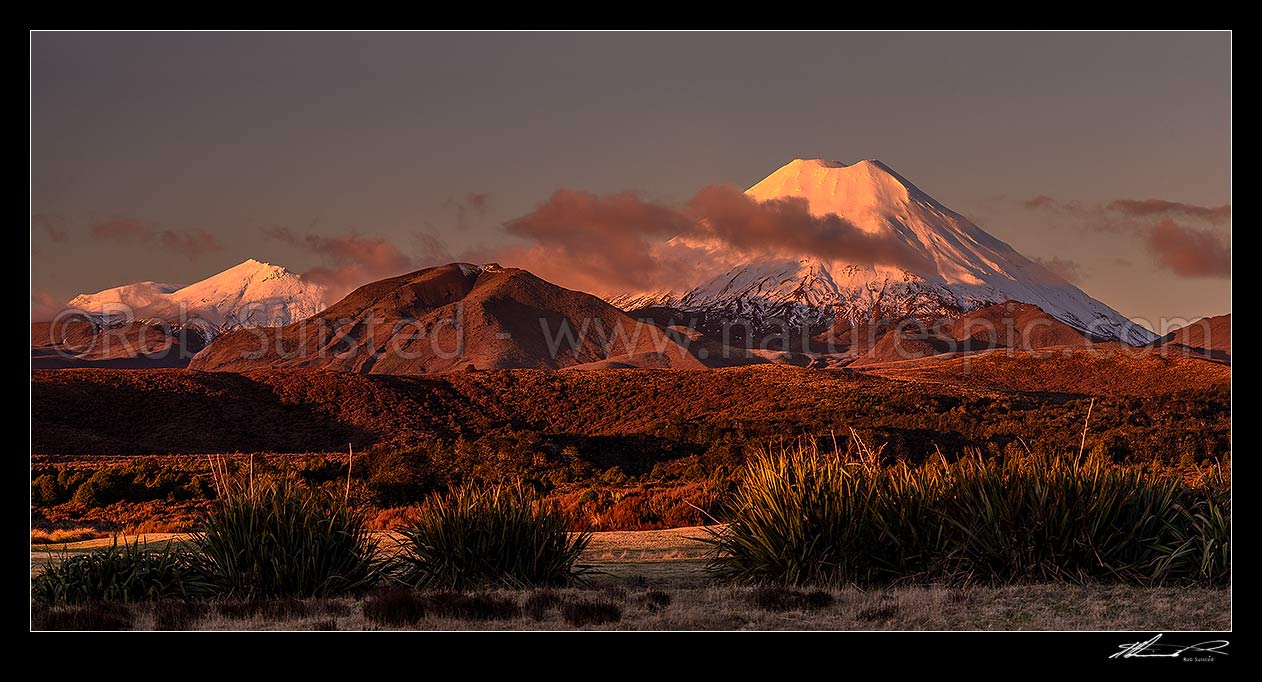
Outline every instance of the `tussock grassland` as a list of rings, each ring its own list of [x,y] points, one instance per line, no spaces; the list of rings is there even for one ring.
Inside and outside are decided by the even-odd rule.
[[[504,590],[470,593],[461,604],[429,609],[421,592],[415,599],[422,606],[402,607],[397,620],[385,620],[369,606],[376,597],[282,602],[275,608],[230,605],[199,608],[179,602],[35,608],[33,626],[37,629],[82,628],[90,629],[285,630],[573,630],[1058,630],[1220,630],[1230,628],[1231,601],[1228,589],[1203,587],[1149,587],[1057,584],[990,587],[905,586],[864,591],[853,588],[827,589],[799,607],[784,608],[774,601],[768,609],[756,598],[760,588],[735,586],[608,589],[604,587],[549,589],[547,599],[538,599],[539,591]],[[604,622],[578,621],[579,616],[600,609]],[[596,603],[602,607],[570,606],[567,620],[566,605]],[[470,617],[473,608],[481,617]]]
[[[1081,454],[1024,454],[985,459],[979,455],[954,461],[939,457],[922,464],[881,465],[879,453],[868,450],[853,434],[855,458],[809,446],[770,449],[755,456],[728,507],[727,526],[712,538],[717,553],[712,566],[718,573],[740,581],[797,584],[876,584],[903,581],[1015,583],[1056,581],[1155,584],[1178,582],[1223,583],[1230,577],[1229,479],[1220,469],[1210,468],[1195,484],[1173,475],[1151,474]]]

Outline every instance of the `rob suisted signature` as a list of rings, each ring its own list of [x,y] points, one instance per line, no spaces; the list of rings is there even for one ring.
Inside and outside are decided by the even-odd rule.
[[[1161,643],[1162,633],[1144,641],[1119,645],[1119,650],[1111,655],[1109,659],[1148,658],[1185,658],[1197,660],[1212,660],[1215,655],[1228,655],[1223,649],[1230,643],[1226,640],[1213,640],[1187,645],[1180,645]]]

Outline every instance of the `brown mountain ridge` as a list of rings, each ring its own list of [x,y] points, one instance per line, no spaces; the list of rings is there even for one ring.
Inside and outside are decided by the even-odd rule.
[[[364,285],[313,318],[281,327],[243,330],[225,334],[192,359],[189,369],[227,371],[279,368],[331,369],[361,373],[413,375],[456,370],[518,368],[553,369],[611,361],[612,366],[699,369],[707,365],[677,342],[678,337],[649,322],[636,320],[595,296],[553,285],[522,269],[451,263]]]

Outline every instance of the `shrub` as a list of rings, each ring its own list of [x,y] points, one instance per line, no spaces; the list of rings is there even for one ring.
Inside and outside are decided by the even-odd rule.
[[[469,594],[454,592],[440,592],[424,594],[412,590],[395,588],[372,595],[364,603],[363,610],[365,617],[372,622],[392,626],[412,625],[429,616],[466,620],[502,620],[516,618],[521,615],[521,610],[513,599],[489,594]]]
[[[876,564],[871,553],[881,547],[877,513],[879,468],[875,466],[849,467],[837,456],[800,448],[758,454],[747,468],[744,482],[734,496],[729,526],[708,538],[717,551],[712,568],[735,579],[751,582],[769,581],[793,584],[870,579]]]
[[[214,602],[214,611],[221,616],[232,619],[248,619],[259,617],[282,620],[306,617],[313,611],[312,605],[305,601],[290,597],[282,598],[262,598],[230,599]]]
[[[813,590],[806,593],[804,599],[806,606],[813,609],[826,608],[832,605],[835,600],[831,592],[824,590]]]
[[[1171,522],[1177,524],[1181,515],[1177,505],[1181,483],[1175,478],[1148,475],[1094,459],[1080,464],[1067,457],[1036,455],[988,462],[969,457],[950,469],[950,496],[939,512],[952,532],[950,561],[972,577],[998,582],[1110,579],[1148,583],[1160,577],[1154,568],[1162,552],[1160,547],[1169,542]]]
[[[784,611],[826,608],[832,604],[834,600],[831,593],[823,590],[817,590],[806,592],[781,586],[765,586],[754,589],[750,594],[749,601],[754,607],[768,611]]]
[[[415,503],[434,490],[439,484],[432,467],[430,453],[424,449],[401,450],[382,446],[369,451],[362,464],[363,477],[375,503],[381,506],[402,506]]]
[[[169,544],[162,551],[148,551],[137,542],[130,544],[112,544],[109,548],[71,557],[50,566],[32,581],[32,597],[38,603],[50,605],[105,601],[128,602],[184,597],[200,586],[195,581],[184,557],[171,551]]]
[[[580,601],[566,602],[561,607],[561,614],[565,622],[576,627],[583,627],[589,625],[598,625],[620,621],[622,617],[622,608],[613,602],[585,600]]]
[[[205,602],[176,600],[174,601],[159,601],[154,604],[153,609],[156,630],[165,631],[178,630],[190,630],[192,625],[204,617],[209,612],[209,606]]]
[[[809,447],[763,453],[755,458],[733,500],[730,525],[709,538],[716,551],[711,568],[737,580],[791,584],[851,582],[868,583],[913,577],[1000,582],[1108,580],[1144,584],[1186,580],[1223,581],[1229,573],[1229,484],[1221,474],[1193,486],[1176,477],[1115,465],[1104,459],[1021,453],[984,460],[977,454],[952,463],[941,457],[913,466],[903,463],[881,467],[878,454],[865,450],[856,438],[858,458],[848,461],[839,453],[825,454]]]
[[[563,600],[559,594],[550,590],[533,590],[525,599],[521,609],[532,619],[538,621],[544,620],[549,612],[558,608],[562,604]]]
[[[78,542],[95,538],[106,534],[89,527],[77,527],[73,528],[31,528],[31,544],[65,544]]]
[[[46,473],[34,478],[32,482],[32,502],[36,505],[50,506],[58,504],[63,501],[63,492],[58,484],[55,476]]]
[[[1230,486],[1220,469],[1215,468],[1201,486],[1185,492],[1179,503],[1179,515],[1167,522],[1168,542],[1162,549],[1164,554],[1154,569],[1158,578],[1186,579],[1221,584],[1230,580]]]
[[[101,602],[88,603],[53,607],[39,606],[32,611],[32,629],[46,631],[96,631],[129,630],[134,623],[135,617],[129,608],[119,603]]]
[[[343,504],[298,488],[285,481],[253,489],[222,483],[223,499],[206,513],[202,530],[193,537],[202,572],[221,594],[238,597],[322,597],[361,592],[373,585],[380,576],[376,542],[370,537],[363,515]]]
[[[514,600],[490,594],[467,594],[456,592],[439,592],[427,595],[426,600],[429,609],[436,615],[451,618],[467,620],[504,620],[518,617],[521,611]]]
[[[654,612],[662,610],[669,606],[672,600],[670,594],[659,590],[651,590],[636,596],[636,603]]]
[[[89,478],[80,485],[73,495],[73,501],[92,507],[105,506],[122,500],[129,499],[134,488],[134,476],[123,467],[102,467],[93,472]]]
[[[497,486],[483,491],[464,485],[442,495],[432,496],[422,504],[411,527],[404,531],[407,541],[404,546],[405,582],[418,587],[437,586],[454,589],[494,585],[517,587],[561,585],[581,575],[584,569],[576,569],[576,561],[591,539],[589,533],[568,534],[569,518],[555,507],[541,503],[522,488]]]
[[[419,594],[411,590],[397,588],[379,592],[368,597],[363,604],[363,611],[365,618],[374,623],[392,626],[398,626],[416,623],[423,619],[428,611],[428,604]]]

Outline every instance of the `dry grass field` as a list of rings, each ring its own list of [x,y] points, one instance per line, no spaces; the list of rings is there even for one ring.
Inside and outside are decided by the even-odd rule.
[[[380,597],[187,604],[175,602],[110,607],[108,624],[129,629],[231,630],[928,630],[1211,630],[1231,627],[1230,588],[1103,585],[911,586],[863,590],[847,587],[822,590],[749,587],[719,584],[704,571],[706,547],[696,540],[706,529],[694,527],[662,531],[598,532],[580,561],[597,570],[583,585],[555,590],[495,590],[455,595],[440,592],[423,608],[399,608],[397,619],[381,620]],[[49,561],[110,545],[110,540],[98,539],[62,545],[32,546],[32,576],[43,570]],[[33,626],[38,630],[78,616],[79,606],[36,611]],[[139,538],[154,545],[182,541],[186,535],[154,534]]]

